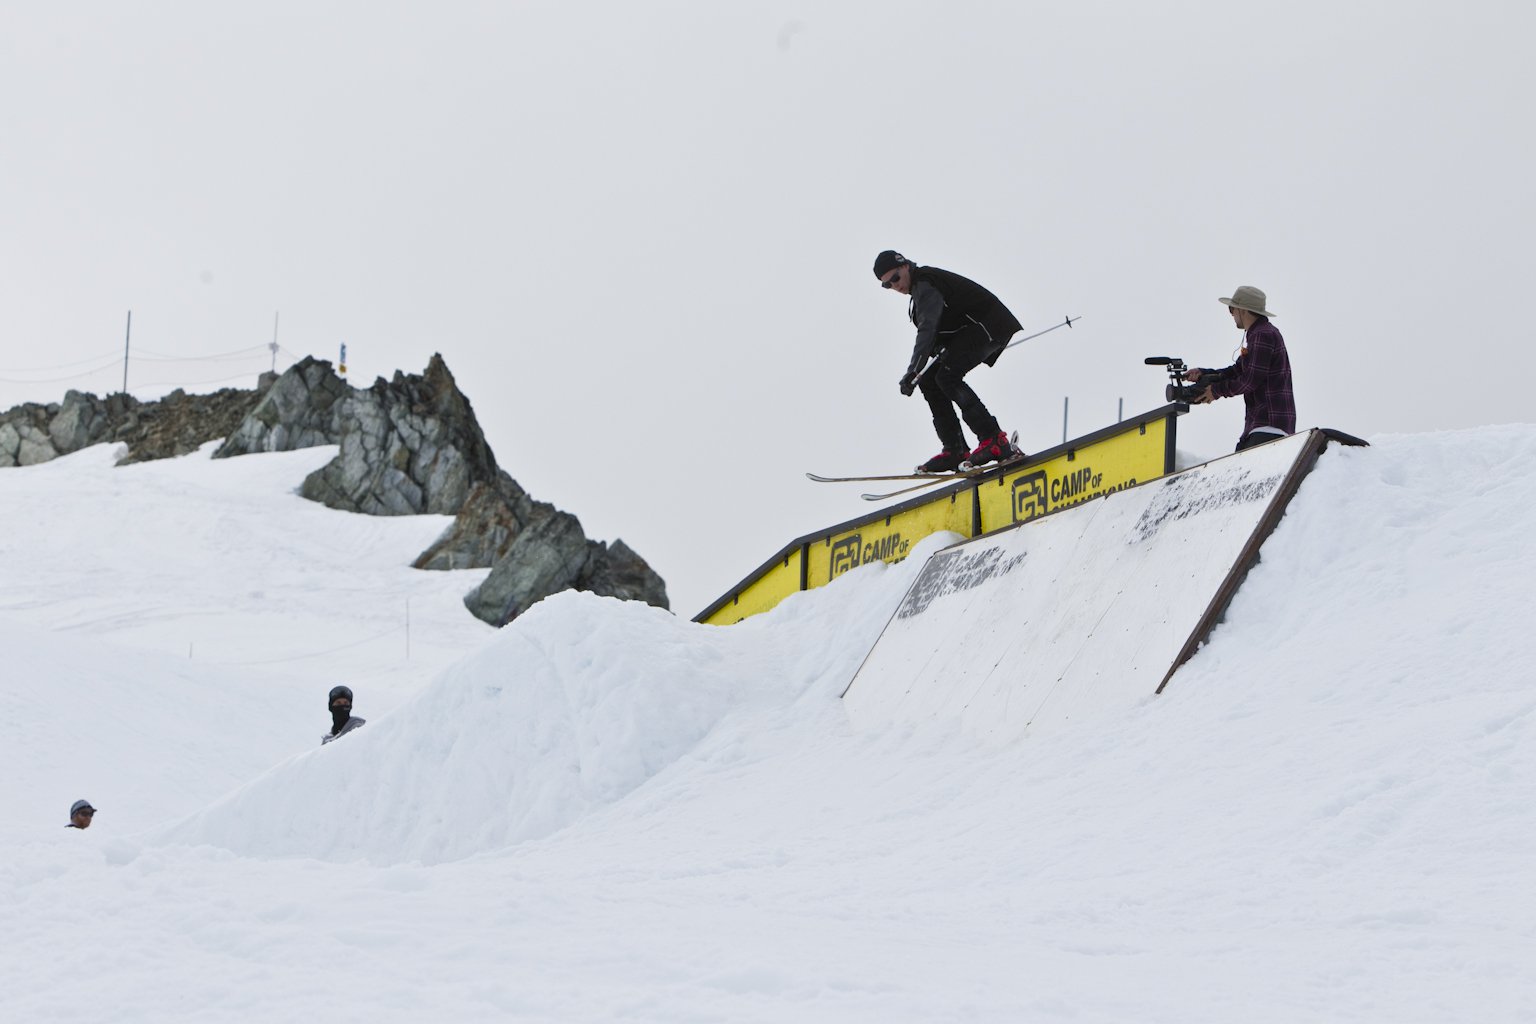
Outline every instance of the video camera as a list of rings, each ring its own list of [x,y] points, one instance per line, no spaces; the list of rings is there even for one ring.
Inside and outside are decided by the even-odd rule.
[[[1171,402],[1190,403],[1195,401],[1204,393],[1210,382],[1205,380],[1194,382],[1183,381],[1183,375],[1188,368],[1180,357],[1147,357],[1144,364],[1166,366],[1171,381],[1165,388],[1165,400]]]

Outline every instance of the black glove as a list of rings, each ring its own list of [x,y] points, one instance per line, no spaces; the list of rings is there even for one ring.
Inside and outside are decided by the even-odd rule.
[[[913,371],[909,371],[900,379],[899,386],[901,393],[905,396],[911,396],[916,387],[917,379],[917,374]]]

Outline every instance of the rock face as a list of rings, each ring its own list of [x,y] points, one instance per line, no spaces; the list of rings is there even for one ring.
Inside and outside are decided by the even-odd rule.
[[[517,533],[484,582],[465,597],[465,605],[475,616],[494,625],[504,625],[545,597],[570,588],[625,600],[636,600],[667,609],[668,603],[663,580],[621,540],[611,546],[586,538],[576,517],[541,504],[536,507],[543,513]]]
[[[120,463],[184,455],[222,437],[214,458],[337,444],[338,457],[305,479],[299,493],[334,508],[375,515],[449,514],[456,520],[413,564],[418,569],[439,570],[492,567],[489,576],[464,599],[467,609],[486,622],[502,626],[546,596],[569,588],[668,608],[664,581],[622,540],[609,545],[587,539],[576,517],[530,497],[497,463],[468,403],[440,355],[434,355],[422,376],[397,374],[364,390],[352,389],[326,361],[306,358],[278,377],[265,373],[257,390],[226,389],[205,397],[176,392],[157,402],[142,402],[121,393],[102,399],[72,390],[56,405],[24,404],[0,415],[0,467],[34,465],[103,441],[126,442],[129,450]]]
[[[492,566],[488,579],[464,598],[466,607],[479,618],[494,625],[504,625],[545,596],[570,588],[626,600],[636,600],[660,607],[668,607],[664,581],[621,540],[610,546],[586,538],[577,519],[547,503],[534,501],[512,478],[500,471],[494,483],[476,485],[451,527],[412,564],[419,569],[449,569]]]
[[[305,480],[300,494],[334,508],[377,515],[458,514],[476,484],[494,482],[499,469],[469,405],[440,356],[434,354],[423,377],[409,377],[397,371],[392,382],[377,381],[369,390],[349,394],[341,407],[341,450],[337,458]]]
[[[60,452],[53,443],[49,426],[62,407],[57,404],[45,406],[30,403],[10,410],[0,417],[0,466],[29,466],[50,460],[65,452]],[[70,396],[77,394],[71,390]]]
[[[542,598],[570,587],[585,568],[588,556],[588,542],[576,517],[564,512],[555,512],[524,529],[511,543],[506,556],[496,563],[487,579],[465,598],[466,607],[480,619],[497,625],[510,621]]]
[[[475,484],[453,523],[412,565],[418,569],[441,570],[490,567],[506,557],[514,540],[530,523],[555,513],[554,505],[533,501],[509,475],[499,471],[494,482]]]
[[[113,430],[113,414],[106,409],[106,404],[93,396],[70,389],[47,425],[48,444],[60,454],[77,451],[105,439]],[[120,402],[116,411],[119,424],[126,418],[124,404]]]
[[[574,585],[576,589],[625,600],[635,600],[663,608],[668,607],[664,581],[642,558],[621,540],[616,539],[611,547],[601,542],[589,541],[589,557],[581,575]]]
[[[255,405],[236,427],[231,430],[213,457],[220,458],[257,452],[283,451],[339,443],[342,433],[341,410],[350,388],[333,370],[329,362],[306,357],[265,388]]]
[[[258,399],[260,393],[239,389],[224,389],[211,395],[188,395],[179,389],[156,402],[139,404],[135,415],[136,425],[126,436],[117,439],[128,441],[129,453],[120,464],[176,457],[192,453],[205,444],[226,436],[244,420]]]
[[[34,465],[103,442],[120,442],[128,445],[128,454],[118,461],[122,464],[189,454],[209,442],[226,436],[244,420],[257,401],[258,393],[239,389],[225,389],[210,395],[189,395],[179,389],[156,402],[144,402],[120,393],[102,399],[90,394],[69,390],[61,403],[43,404],[27,403],[0,414],[0,467]]]

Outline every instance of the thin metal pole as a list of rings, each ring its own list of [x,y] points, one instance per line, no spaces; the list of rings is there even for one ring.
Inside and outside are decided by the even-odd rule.
[[[1068,439],[1068,414],[1069,398],[1064,395],[1063,412],[1063,434],[1062,443],[1065,444]]]
[[[1122,422],[1123,420],[1123,407],[1124,401],[1122,396],[1119,400],[1117,415],[1117,423]]]
[[[1073,322],[1081,319],[1081,316],[1077,317],[1068,317],[1061,323],[1057,324],[1052,327],[1009,341],[1004,347],[1004,351],[1021,343],[1027,341],[1065,326],[1070,328]]]
[[[131,338],[131,320],[132,314],[130,309],[127,314],[127,325],[125,335],[125,349],[122,391],[126,396],[127,392],[129,353]]]
[[[270,345],[270,349],[272,356],[272,363],[271,370],[275,374],[275,362],[278,349],[278,332],[279,312],[274,312],[274,327],[272,341]]]

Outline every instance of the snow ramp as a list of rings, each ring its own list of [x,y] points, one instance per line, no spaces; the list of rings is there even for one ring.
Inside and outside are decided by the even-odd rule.
[[[862,728],[957,720],[966,734],[1006,742],[1137,704],[1158,692],[1212,630],[1272,528],[1330,438],[1313,429],[939,551],[930,557],[843,695],[852,720]]]
[[[911,566],[878,564],[857,569],[842,586],[797,595],[759,620],[729,629],[695,624],[644,604],[567,591],[542,600],[480,648],[446,669],[416,697],[336,742],[321,746],[317,727],[311,751],[296,755],[200,811],[149,834],[150,842],[214,846],[248,857],[435,864],[486,854],[552,834],[619,802],[680,761],[691,758],[737,760],[739,743],[726,728],[725,750],[711,752],[711,736],[728,721],[781,712],[800,701],[835,702],[922,563],[915,558]]]

